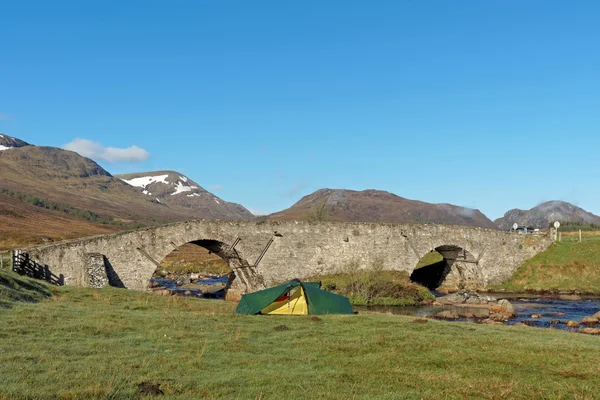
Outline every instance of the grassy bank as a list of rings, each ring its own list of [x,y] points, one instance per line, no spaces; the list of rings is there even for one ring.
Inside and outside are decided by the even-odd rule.
[[[553,244],[549,249],[526,261],[509,281],[491,288],[492,290],[501,289],[516,291],[548,291],[552,292],[563,291],[579,292],[589,294],[600,294],[600,237],[589,236],[582,242],[567,240]]]
[[[121,399],[140,398],[140,392],[159,387],[166,399],[236,398],[243,399],[280,399],[283,393],[298,399],[383,398],[405,399],[426,398],[457,399],[526,399],[545,398],[594,399],[600,384],[600,345],[597,337],[560,331],[521,327],[493,326],[435,321],[421,322],[410,317],[374,314],[324,316],[315,322],[311,317],[237,316],[233,314],[235,304],[217,301],[158,296],[125,290],[61,288],[57,296],[36,304],[21,303],[8,310],[0,310],[0,355],[0,399],[31,398],[48,399],[100,398]]]
[[[6,269],[0,269],[0,309],[12,308],[15,304],[25,302],[38,302],[51,296],[53,291],[50,286],[38,280],[20,276],[11,272]]]
[[[323,289],[337,293],[348,297],[353,305],[399,305],[403,306],[420,304],[424,301],[435,299],[428,289],[410,281],[408,274],[404,271],[356,270],[348,273],[317,276],[306,279],[310,281],[321,281]]]

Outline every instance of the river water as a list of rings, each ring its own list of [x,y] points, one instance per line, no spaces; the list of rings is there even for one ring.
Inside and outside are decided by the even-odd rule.
[[[600,297],[585,297],[580,300],[563,300],[546,296],[540,296],[528,294],[484,293],[495,298],[509,300],[514,306],[517,316],[504,323],[509,325],[524,323],[531,326],[545,328],[570,329],[565,325],[569,321],[575,321],[580,322],[584,316],[591,316],[600,310]],[[394,306],[388,307],[372,306],[370,307],[354,307],[356,311],[366,310],[374,312],[381,312],[420,317],[430,317],[443,310],[449,310],[463,313],[470,312],[475,315],[482,309],[451,306],[432,307],[434,306],[408,307]],[[454,321],[469,321],[470,319],[462,318]],[[534,314],[537,318],[532,318]]]
[[[185,283],[179,282],[177,280],[165,278],[152,278],[149,282],[153,290],[169,290],[173,295],[200,298],[223,299],[226,293],[225,288],[228,281],[228,275],[223,276],[203,276]]]

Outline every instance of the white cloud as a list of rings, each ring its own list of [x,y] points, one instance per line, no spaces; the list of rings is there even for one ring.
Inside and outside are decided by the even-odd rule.
[[[219,191],[223,189],[223,186],[218,184],[216,185],[212,185],[210,188],[215,191]]]
[[[63,146],[64,149],[76,152],[83,156],[97,160],[107,161],[112,163],[121,162],[138,162],[146,160],[150,158],[150,154],[145,150],[137,146],[133,145],[127,148],[105,147],[100,143],[85,139],[77,138]]]

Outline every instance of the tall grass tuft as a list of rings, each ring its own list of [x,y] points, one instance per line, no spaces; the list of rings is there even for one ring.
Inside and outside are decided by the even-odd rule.
[[[416,305],[435,298],[428,289],[411,281],[406,271],[394,271],[384,270],[384,258],[376,257],[364,269],[356,259],[347,263],[342,267],[342,273],[330,275],[312,277],[308,280],[321,280],[324,289],[346,296],[350,299],[351,303],[355,305]]]

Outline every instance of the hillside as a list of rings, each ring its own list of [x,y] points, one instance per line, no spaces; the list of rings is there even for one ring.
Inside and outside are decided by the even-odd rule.
[[[499,228],[503,230],[509,230],[515,222],[521,226],[528,226],[536,228],[546,228],[555,221],[576,223],[584,225],[600,225],[600,217],[586,211],[581,208],[567,202],[561,201],[547,201],[529,210],[512,209],[506,212],[503,217],[499,218],[494,221]]]
[[[404,198],[388,192],[375,190],[356,191],[337,189],[321,189],[304,197],[288,209],[272,214],[268,218],[274,220],[303,220],[312,219],[334,221],[360,222],[397,223],[430,223],[472,226],[493,229],[498,229],[496,225],[478,210],[447,204],[433,204]]]
[[[190,215],[197,215],[202,218],[213,219],[237,219],[246,220],[254,218],[253,214],[241,205],[225,201],[204,189],[197,183],[185,176],[175,171],[157,171],[149,172],[126,174],[114,176],[136,188],[147,197],[171,208],[182,208],[190,211]]]
[[[92,222],[59,210],[51,210],[28,203],[4,193],[0,193],[0,251],[20,246],[38,244],[48,240],[60,240],[92,235],[110,233],[123,229],[117,225],[109,225]]]
[[[119,179],[115,178],[95,162],[70,151],[52,147],[28,146],[0,151],[0,187],[14,191],[72,205],[78,208],[92,211],[113,218],[128,219],[137,215],[161,219],[178,216],[186,213],[175,213],[156,203]]]
[[[15,138],[2,134],[0,138],[0,249],[12,246],[37,243],[45,237],[55,240],[102,233],[148,225],[186,219],[250,219],[254,216],[242,206],[226,202],[203,189],[196,183],[175,172],[168,171],[164,173],[164,182],[150,182],[142,188],[136,182],[148,174],[134,174],[129,177],[133,185],[113,176],[94,161],[74,152],[52,147],[34,146]],[[146,187],[153,191],[151,197]]]

